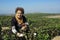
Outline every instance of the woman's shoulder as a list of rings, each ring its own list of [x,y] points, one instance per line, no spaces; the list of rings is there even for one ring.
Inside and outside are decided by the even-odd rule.
[[[27,22],[27,18],[24,16],[23,17],[23,21],[26,22]]]
[[[23,15],[22,17],[25,19],[27,18]]]
[[[14,18],[13,16],[11,21],[16,21],[15,16]]]

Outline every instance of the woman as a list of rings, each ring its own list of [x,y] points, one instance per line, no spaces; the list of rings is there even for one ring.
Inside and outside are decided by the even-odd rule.
[[[15,16],[12,18],[11,23],[12,28],[12,32],[19,37],[19,40],[27,40],[24,38],[24,34],[21,33],[21,30],[25,30],[23,31],[28,32],[29,28],[28,25],[29,25],[27,21],[25,16],[24,15],[24,9],[20,7],[17,7],[15,11]]]

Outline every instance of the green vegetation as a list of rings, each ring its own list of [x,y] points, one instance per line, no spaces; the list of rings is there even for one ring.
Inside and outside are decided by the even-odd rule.
[[[26,14],[26,16],[30,25],[28,26],[33,30],[31,31],[35,30],[38,34],[36,38],[38,39],[36,40],[50,40],[54,37],[58,35],[60,35],[60,19],[58,18],[46,18],[42,16],[49,16],[49,14]],[[7,27],[11,28],[11,20],[12,16],[0,16],[0,21],[1,27]],[[4,30],[2,34],[4,40],[10,40],[8,39],[12,40],[16,38],[15,37],[13,34],[9,35],[11,33],[10,30],[11,29],[7,30]],[[51,13],[51,15],[52,15],[52,14]],[[9,34],[9,32],[10,32],[10,33]]]

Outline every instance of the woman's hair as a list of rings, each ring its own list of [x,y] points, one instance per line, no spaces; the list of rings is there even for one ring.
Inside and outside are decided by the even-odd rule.
[[[23,15],[24,13],[24,9],[21,7],[17,7],[15,11],[15,14],[19,9],[22,13]]]

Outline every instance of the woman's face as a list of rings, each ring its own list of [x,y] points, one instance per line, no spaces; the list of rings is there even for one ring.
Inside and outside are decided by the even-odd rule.
[[[17,18],[21,18],[23,14],[22,15],[22,11],[18,10],[16,13]]]

